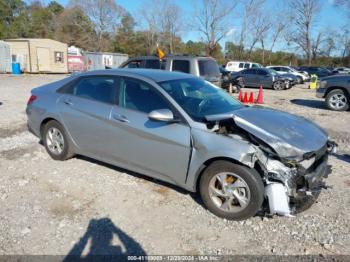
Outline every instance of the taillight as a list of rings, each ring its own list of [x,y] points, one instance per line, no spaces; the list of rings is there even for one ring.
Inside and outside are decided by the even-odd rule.
[[[37,96],[33,95],[31,95],[27,103],[27,105],[31,105],[37,98]]]

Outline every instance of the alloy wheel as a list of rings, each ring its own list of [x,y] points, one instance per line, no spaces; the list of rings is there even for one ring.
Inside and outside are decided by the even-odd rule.
[[[216,206],[220,209],[226,212],[236,213],[241,211],[247,207],[250,202],[251,196],[249,188],[246,182],[239,176],[237,174],[224,172],[225,173],[219,173],[212,177],[209,184],[209,194],[211,199]]]
[[[281,81],[276,81],[273,85],[274,90],[280,90],[284,89],[284,85],[283,84]]]
[[[339,110],[343,109],[347,104],[347,98],[344,94],[340,94],[338,93],[333,95],[332,95],[329,100],[329,103],[334,109]]]
[[[46,142],[47,146],[51,153],[56,154],[54,155],[59,155],[63,152],[65,143],[64,138],[61,132],[58,128],[54,127],[50,127],[52,128],[49,128],[46,134]]]

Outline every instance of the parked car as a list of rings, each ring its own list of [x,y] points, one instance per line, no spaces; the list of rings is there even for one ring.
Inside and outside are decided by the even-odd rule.
[[[334,68],[332,71],[333,74],[349,74],[350,72],[350,68],[344,67],[337,67],[339,68]]]
[[[305,77],[310,78],[310,76],[306,71],[300,70],[300,67],[296,66],[290,66],[290,68],[292,68],[298,72],[304,75]],[[310,80],[309,78],[308,80]]]
[[[328,108],[332,110],[341,111],[345,111],[349,109],[350,93],[350,75],[336,75],[334,76],[326,77],[318,81],[316,92],[316,96],[320,98],[325,98],[326,103]]]
[[[256,214],[259,210],[273,214],[287,216],[304,210],[311,206],[324,186],[324,179],[330,171],[327,165],[327,156],[334,146],[328,139],[327,133],[318,126],[306,119],[284,112],[261,107],[246,107],[224,91],[201,79],[184,73],[142,69],[113,69],[82,73],[33,89],[26,109],[29,130],[41,139],[49,155],[56,160],[65,160],[77,154],[87,156],[171,183],[193,192],[199,192],[206,207],[217,216],[235,220],[246,219]]]
[[[299,72],[293,68],[292,68],[288,66],[267,66],[267,68],[270,68],[274,70],[279,74],[290,74],[296,76],[297,82],[298,84],[302,84],[304,81],[308,81],[310,79],[309,76]]]
[[[210,57],[193,56],[181,55],[170,55],[165,58],[161,60],[156,56],[145,56],[135,57],[128,60],[121,65],[120,68],[137,68],[160,69],[170,71],[176,71],[180,72],[187,73],[200,77],[220,87],[221,87],[221,76],[220,72],[219,67],[215,59]]]
[[[231,72],[238,72],[244,69],[253,68],[260,68],[263,66],[258,63],[254,63],[246,61],[231,61],[227,62],[225,69]]]
[[[236,93],[240,91],[240,90],[243,86],[243,83],[237,79],[233,79],[231,75],[231,72],[226,70],[225,68],[221,66],[220,68],[220,72],[222,76],[221,83],[221,87],[226,90],[229,90],[230,84],[232,88],[232,92]]]
[[[281,90],[286,89],[292,87],[295,83],[292,78],[277,74],[274,70],[266,68],[254,68],[256,69],[250,68],[252,69],[246,69],[239,72],[233,73],[231,75],[233,79],[242,79],[244,86],[255,87],[259,87],[261,86],[265,88],[271,88],[275,90]]]
[[[310,76],[313,75],[317,75],[318,78],[320,78],[332,75],[332,72],[325,68],[320,67],[308,66],[302,66],[298,68],[302,71],[306,71]]]

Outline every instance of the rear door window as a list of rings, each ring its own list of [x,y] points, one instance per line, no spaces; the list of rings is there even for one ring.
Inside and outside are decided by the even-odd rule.
[[[154,69],[161,69],[161,64],[159,60],[155,59],[149,59],[145,61],[145,68]]]
[[[250,68],[250,64],[249,63],[245,63],[244,68]]]
[[[85,77],[81,79],[77,82],[71,86],[69,88],[66,93],[79,97],[83,98],[97,101],[105,103],[114,104],[116,101],[118,92],[117,83],[117,78],[109,76],[96,76],[94,77]]]
[[[216,76],[220,74],[219,66],[218,65],[215,60],[209,59],[205,60],[198,60],[199,72],[201,76]]]
[[[244,68],[244,63],[239,63],[239,68]]]
[[[186,73],[190,73],[190,62],[187,60],[173,60],[172,65],[172,71],[177,71]]]

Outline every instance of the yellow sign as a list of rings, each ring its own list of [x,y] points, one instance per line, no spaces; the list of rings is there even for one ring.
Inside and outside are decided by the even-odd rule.
[[[159,58],[159,59],[163,59],[165,57],[165,53],[158,47],[157,46],[157,50]]]

